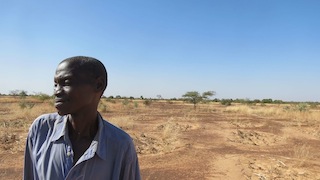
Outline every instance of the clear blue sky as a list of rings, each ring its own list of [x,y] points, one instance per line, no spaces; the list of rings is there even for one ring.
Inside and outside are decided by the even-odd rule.
[[[314,0],[159,0],[117,0],[91,1],[79,0],[57,1],[40,1],[10,0],[0,2],[0,93],[6,94],[15,89],[25,90],[29,93],[38,92],[53,94],[53,76],[58,63],[68,57],[78,55],[92,56],[102,61],[107,68],[109,75],[109,85],[105,93],[106,97],[111,95],[155,97],[160,94],[165,98],[181,97],[186,91],[216,91],[216,98],[239,98],[260,99],[269,98],[290,101],[320,101],[320,0]]]

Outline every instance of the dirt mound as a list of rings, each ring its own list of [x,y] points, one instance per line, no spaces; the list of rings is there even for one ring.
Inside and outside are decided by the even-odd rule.
[[[180,124],[169,121],[164,124],[161,124],[157,126],[152,134],[142,133],[133,137],[136,147],[137,152],[140,154],[155,154],[166,153],[174,151],[174,150],[180,148],[178,147],[184,146],[182,142],[179,138],[180,133],[183,132],[187,131],[193,128],[191,125],[187,124]]]
[[[281,143],[285,138],[273,134],[262,132],[258,132],[251,130],[248,131],[244,130],[238,130],[232,132],[232,135],[230,139],[229,137],[229,141],[238,143],[251,145],[260,146],[266,146],[275,145]]]

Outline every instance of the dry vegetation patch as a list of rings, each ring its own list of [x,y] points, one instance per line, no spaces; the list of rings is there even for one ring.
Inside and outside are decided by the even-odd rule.
[[[102,116],[110,122],[129,133],[133,139],[139,156],[141,171],[143,179],[274,179],[320,179],[320,111],[319,107],[314,107],[291,105],[251,105],[233,104],[229,106],[224,106],[218,103],[199,104],[196,110],[191,105],[181,101],[131,100],[116,99],[110,100],[102,99],[99,108]],[[1,165],[0,172],[0,179],[21,179],[22,175],[23,154],[25,140],[29,127],[35,118],[44,113],[54,112],[55,110],[50,100],[44,102],[28,97],[24,99],[6,97],[0,99],[0,161]],[[21,107],[21,102],[35,104],[31,106]]]
[[[159,154],[168,153],[185,146],[185,145],[179,137],[182,132],[185,132],[193,128],[191,127],[193,126],[186,124],[180,124],[172,121],[168,121],[155,127],[152,132],[147,133],[143,133],[136,135],[135,133],[133,138],[136,145],[137,152],[140,154]]]

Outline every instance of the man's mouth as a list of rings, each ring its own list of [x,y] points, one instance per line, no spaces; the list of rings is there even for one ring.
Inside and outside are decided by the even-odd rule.
[[[66,102],[68,101],[65,99],[60,98],[56,98],[55,101],[55,105],[56,107],[61,105]]]

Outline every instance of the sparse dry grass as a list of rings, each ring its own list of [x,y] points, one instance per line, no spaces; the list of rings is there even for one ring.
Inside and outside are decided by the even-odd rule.
[[[2,149],[7,152],[14,153],[20,152],[24,150],[24,146],[25,140],[29,127],[36,117],[40,115],[45,113],[54,112],[54,108],[50,102],[46,102],[40,103],[35,99],[31,98],[22,99],[14,97],[6,97],[4,98],[0,98],[1,107],[0,110],[0,138],[1,142],[0,153]],[[28,108],[28,107],[23,108],[18,104],[22,102],[30,102],[35,103],[33,107]]]
[[[304,144],[298,144],[293,147],[293,157],[297,158],[298,160],[299,158],[298,166],[303,166],[305,161],[311,159],[312,157],[311,149],[310,145]]]
[[[290,119],[293,121],[306,122],[311,123],[315,123],[320,122],[320,109],[312,109],[304,111],[300,111],[291,106],[285,105],[256,106],[240,105],[236,105],[234,106],[230,106],[226,107],[224,111],[226,112],[233,113],[238,113],[246,115],[255,115],[263,117],[267,117],[279,119]]]
[[[128,116],[122,116],[118,117],[113,117],[108,119],[109,122],[120,128],[124,130],[128,130],[133,129],[134,125],[134,121],[132,117]]]

